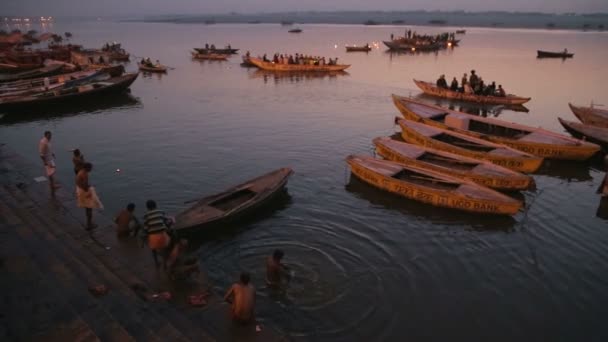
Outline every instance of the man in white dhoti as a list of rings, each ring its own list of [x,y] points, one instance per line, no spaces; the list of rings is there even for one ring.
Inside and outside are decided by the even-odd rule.
[[[93,164],[86,162],[88,163],[84,163],[83,167],[78,173],[76,177],[76,194],[78,207],[85,208],[86,220],[87,220],[86,227],[87,231],[93,229],[97,226],[92,221],[92,209],[103,209],[103,205],[99,199],[94,188],[89,183],[89,174],[92,170]]]
[[[50,140],[51,142],[52,134],[50,131],[45,131],[43,137],[39,143],[39,153],[45,167],[45,171],[47,178],[48,176],[51,192],[53,195],[55,190],[61,186],[55,183],[54,175],[56,171],[55,156],[52,150]]]

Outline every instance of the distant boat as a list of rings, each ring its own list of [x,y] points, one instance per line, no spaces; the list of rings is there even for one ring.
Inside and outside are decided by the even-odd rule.
[[[372,20],[368,20],[363,23],[363,24],[367,26],[380,25],[380,23]]]
[[[291,33],[301,33],[302,31],[302,29],[298,28],[294,28],[296,29],[292,29],[287,32]]]
[[[568,53],[567,51],[557,52],[551,52],[547,51],[537,50],[537,58],[572,58],[574,55],[574,53]]]
[[[465,34],[466,32],[467,31],[463,29],[461,30],[456,30],[455,33],[458,34]]]
[[[368,45],[370,44],[366,44],[362,46],[346,46],[346,51],[349,52],[368,52],[372,50],[372,48]]]
[[[237,54],[240,49],[235,49],[230,47],[226,47],[221,49],[215,48],[193,48],[197,53],[206,54],[206,53],[225,54]]]
[[[294,24],[294,22],[292,21],[281,21],[280,25],[281,24],[283,26],[290,26]]]
[[[447,46],[440,42],[424,44],[407,43],[395,40],[393,41],[382,41],[390,50],[401,51],[437,51]]]
[[[197,53],[196,51],[192,51],[191,53],[193,58],[195,59],[204,60],[227,60],[227,58],[231,56],[227,54],[207,53]]]
[[[428,23],[430,24],[439,25],[443,25],[447,23],[447,21],[446,20],[436,19],[432,19],[434,20],[429,20]]]

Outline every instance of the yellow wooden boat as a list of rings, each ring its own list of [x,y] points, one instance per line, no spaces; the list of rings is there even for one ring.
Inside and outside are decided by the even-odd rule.
[[[466,179],[475,183],[492,188],[504,190],[523,190],[528,189],[534,186],[534,182],[533,178],[512,170],[490,163],[492,162],[472,158],[438,150],[431,148],[397,141],[387,137],[378,137],[373,140],[377,154],[389,160],[417,167],[450,175],[456,177]]]
[[[167,67],[162,65],[158,65],[150,66],[139,63],[138,62],[138,66],[139,70],[147,72],[164,73],[167,71]]]
[[[414,83],[426,94],[433,96],[450,99],[487,104],[520,105],[530,101],[531,98],[527,97],[522,97],[510,94],[503,97],[497,96],[491,96],[479,95],[468,93],[464,93],[438,87],[433,83],[417,80],[414,79]]]
[[[508,168],[517,171],[528,173],[534,173],[541,165],[544,158],[513,149],[507,146],[480,139],[467,135],[409,120],[396,118],[402,130],[402,138],[407,142],[432,148],[468,157],[490,161],[494,164]]]
[[[605,110],[593,107],[586,107],[576,106],[569,103],[568,105],[574,114],[582,123],[595,126],[608,128],[608,110]]]
[[[469,114],[447,109],[439,106],[431,105],[409,98],[392,95],[395,104],[405,118],[441,128],[456,131],[468,135],[508,146],[543,158],[570,160],[587,160],[601,149],[598,145],[553,132],[543,129]]]
[[[283,64],[271,62],[266,62],[258,58],[250,57],[249,61],[260,69],[272,71],[280,71],[321,72],[329,72],[342,71],[350,67],[350,65],[342,64],[331,65],[327,64],[323,65],[313,65],[291,64]]]
[[[378,188],[410,199],[440,207],[450,208],[475,213],[506,215],[516,214],[522,207],[522,202],[488,188],[466,180],[453,177],[429,170],[390,161],[376,159],[371,157],[350,155],[346,159],[354,175],[364,181]]]

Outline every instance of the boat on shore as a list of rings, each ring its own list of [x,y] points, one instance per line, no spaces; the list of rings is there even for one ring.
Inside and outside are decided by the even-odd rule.
[[[465,93],[443,88],[437,87],[436,84],[429,82],[421,81],[414,79],[414,83],[426,94],[442,98],[443,98],[487,104],[520,105],[532,100],[530,97],[522,97],[510,94],[506,95],[505,97],[495,96],[490,96],[478,95],[470,93]]]
[[[164,73],[167,71],[167,67],[162,65],[158,65],[150,66],[139,63],[138,62],[138,66],[139,70],[147,72]]]
[[[569,102],[569,106],[574,115],[583,123],[600,127],[604,127],[608,128],[608,110],[601,109],[593,107],[588,107],[576,106],[570,103]]]
[[[491,162],[463,156],[418,145],[397,141],[388,137],[378,137],[373,140],[377,154],[388,160],[438,172],[450,175],[454,177],[465,179],[486,187],[503,190],[525,190],[534,187],[534,181],[532,177],[520,173],[491,163]]]
[[[533,173],[539,169],[543,161],[542,157],[537,156],[511,148],[505,145],[495,143],[452,131],[409,120],[396,118],[396,120],[402,130],[401,136],[406,142],[456,154],[468,157],[490,161],[494,164],[505,167],[517,171],[527,173]]]
[[[598,145],[553,132],[540,128],[513,123],[491,118],[487,118],[447,109],[439,106],[431,105],[409,98],[392,95],[394,103],[405,118],[448,130],[456,131],[463,134],[505,145],[543,158],[570,160],[587,160],[601,149]]]
[[[439,207],[455,209],[473,213],[503,215],[514,215],[522,208],[523,203],[496,191],[469,181],[433,171],[390,161],[376,159],[372,157],[351,155],[345,158],[354,176],[371,185],[378,188],[400,196]]]
[[[537,58],[564,58],[562,59],[568,58],[572,58],[574,55],[574,53],[569,53],[565,51],[559,52],[553,52],[547,51],[537,50]]]
[[[29,79],[17,81],[2,83],[0,85],[0,96],[4,96],[9,93],[27,91],[41,91],[45,89],[45,87],[54,87],[58,85],[62,85],[66,82],[82,79],[85,79],[99,72],[96,70],[87,70],[83,71],[80,71],[39,78]]]
[[[40,108],[51,105],[66,103],[73,101],[84,100],[97,96],[103,96],[113,93],[119,93],[127,90],[137,77],[139,73],[128,73],[118,77],[112,77],[102,80],[94,80],[93,82],[67,87],[60,87],[52,90],[31,95],[0,98],[0,111],[4,112],[27,109]]]
[[[235,49],[230,47],[226,47],[226,48],[219,49],[215,48],[193,48],[197,53],[202,54],[223,54],[228,55],[233,54],[237,54],[240,49]]]
[[[368,45],[370,44],[366,44],[362,46],[346,46],[346,52],[368,52],[372,50],[371,46]]]
[[[350,65],[344,64],[327,64],[321,65],[299,64],[283,64],[271,62],[266,62],[259,58],[249,57],[249,61],[256,66],[261,69],[271,71],[287,71],[310,72],[331,72],[342,71],[350,67]]]
[[[43,67],[27,71],[5,75],[0,75],[0,83],[13,82],[27,79],[38,78],[57,75],[63,72],[64,64],[52,64]]]
[[[222,61],[227,60],[230,55],[226,54],[206,53],[198,53],[194,51],[190,53],[192,53],[192,58],[200,60],[217,60]]]
[[[293,173],[292,168],[281,168],[231,188],[218,194],[213,195],[197,200],[194,205],[176,215],[175,220],[175,225],[172,227],[178,234],[203,232],[210,228],[219,224],[224,224],[235,221],[253,213],[261,207],[266,204],[276,195],[284,190],[289,178]]]
[[[562,119],[558,117],[560,124],[571,134],[575,137],[581,139],[595,143],[601,146],[604,151],[608,151],[608,128],[604,127],[600,127]]]

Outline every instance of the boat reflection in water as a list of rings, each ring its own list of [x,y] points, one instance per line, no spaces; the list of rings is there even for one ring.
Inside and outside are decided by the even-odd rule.
[[[344,71],[322,72],[298,72],[292,71],[287,72],[283,71],[279,72],[268,71],[259,69],[250,74],[250,78],[255,79],[263,79],[265,84],[272,80],[275,84],[284,83],[293,83],[304,82],[313,80],[328,79],[336,79],[336,78],[349,75],[349,73]]]
[[[497,117],[504,111],[510,111],[528,113],[530,110],[523,105],[487,105],[475,103],[450,100],[439,98],[422,93],[413,98],[432,104],[448,108],[449,109],[483,117],[494,116],[492,117]]]
[[[513,231],[517,223],[514,217],[510,216],[497,216],[473,214],[445,208],[439,208],[434,206],[398,196],[376,188],[360,180],[351,173],[350,179],[344,189],[360,198],[368,201],[373,205],[382,207],[389,210],[396,210],[408,216],[423,218],[435,224],[454,225],[460,225],[470,227],[475,230],[492,230]],[[402,224],[407,224],[407,219],[404,218]]]
[[[31,111],[33,110],[13,111],[8,114],[0,114],[0,124],[7,125],[18,123],[46,120],[62,117],[68,117],[83,114],[94,114],[118,110],[122,110],[141,107],[141,103],[139,99],[133,96],[129,93],[120,93],[116,94],[109,94],[100,99],[93,101],[86,99],[82,101],[74,101],[70,103],[52,105],[46,110]]]

